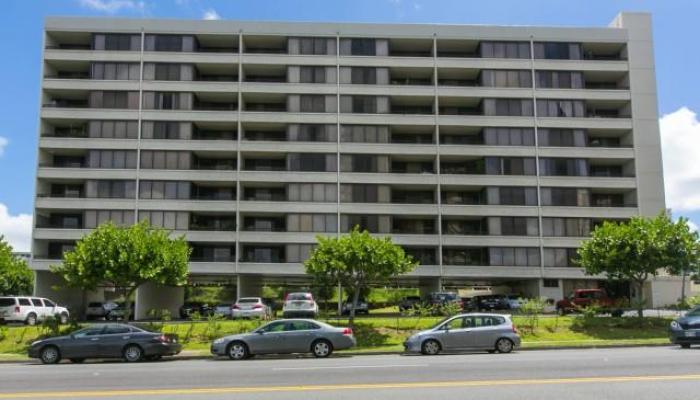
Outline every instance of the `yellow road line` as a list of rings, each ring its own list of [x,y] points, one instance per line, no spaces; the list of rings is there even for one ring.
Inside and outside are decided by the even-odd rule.
[[[549,385],[579,383],[617,383],[636,382],[700,380],[700,375],[664,375],[662,376],[630,376],[533,379],[487,380],[465,381],[447,381],[400,383],[348,384],[281,386],[259,387],[184,388],[180,389],[153,389],[70,391],[0,393],[0,399],[19,399],[38,398],[43,399],[62,398],[108,397],[127,396],[152,396],[216,394],[294,392],[345,390],[407,389],[426,388],[445,388],[499,386],[508,385],[516,386],[521,385]]]

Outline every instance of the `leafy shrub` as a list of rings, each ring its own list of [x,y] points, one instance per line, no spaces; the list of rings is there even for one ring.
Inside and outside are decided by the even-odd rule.
[[[525,330],[533,334],[539,326],[539,319],[540,315],[544,310],[546,304],[546,300],[543,296],[542,298],[535,298],[527,299],[521,302],[520,309],[525,321],[526,322],[520,326]]]

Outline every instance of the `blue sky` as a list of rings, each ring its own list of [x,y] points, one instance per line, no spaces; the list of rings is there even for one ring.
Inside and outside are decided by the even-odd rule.
[[[688,216],[700,226],[700,163],[695,163],[692,156],[700,153],[700,125],[695,114],[700,108],[699,86],[700,56],[697,46],[700,28],[696,18],[700,13],[700,1],[688,0],[627,1],[617,0],[482,1],[462,0],[361,0],[343,1],[321,0],[252,1],[241,0],[4,0],[0,23],[3,53],[11,56],[0,64],[0,82],[4,95],[0,97],[0,182],[0,234],[5,234],[17,248],[26,248],[34,187],[42,29],[44,17],[53,15],[118,16],[142,18],[211,18],[253,20],[450,23],[473,24],[596,26],[606,26],[619,11],[647,11],[653,14],[660,115],[667,115],[661,122],[664,147],[667,203],[674,208],[674,214]]]

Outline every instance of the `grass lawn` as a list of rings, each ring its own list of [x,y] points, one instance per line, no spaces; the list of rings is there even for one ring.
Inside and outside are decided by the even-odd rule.
[[[514,322],[523,340],[523,347],[530,348],[548,347],[635,344],[653,344],[668,343],[667,328],[671,319],[648,317],[640,321],[636,318],[618,318],[600,317],[587,319],[581,316],[572,316],[541,318],[535,323],[520,316],[514,316]],[[403,341],[409,336],[417,331],[430,328],[443,318],[431,317],[365,318],[361,317],[356,319],[355,334],[358,340],[358,347],[352,351],[366,352],[379,351],[401,351]],[[208,352],[211,341],[222,336],[250,331],[260,325],[259,321],[247,321],[214,320],[210,321],[170,323],[147,323],[139,325],[149,329],[178,334],[186,350]],[[0,328],[0,360],[10,357],[20,357],[26,354],[27,346],[37,338],[51,334],[49,329],[42,327],[8,326]],[[347,318],[332,318],[324,320],[333,325],[348,326]],[[61,328],[61,333],[67,333],[70,328],[66,326]]]

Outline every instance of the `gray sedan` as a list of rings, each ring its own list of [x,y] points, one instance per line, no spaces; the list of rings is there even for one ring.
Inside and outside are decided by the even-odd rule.
[[[430,329],[418,333],[410,337],[404,344],[405,351],[430,355],[435,355],[443,351],[485,350],[491,352],[509,353],[515,348],[520,346],[521,340],[509,316],[496,314],[471,313],[449,317]]]
[[[671,322],[669,332],[671,342],[679,345],[683,348],[688,348],[693,344],[700,344],[700,306],[698,306],[693,309],[689,310],[685,315]]]
[[[128,362],[135,362],[143,359],[155,361],[163,356],[176,355],[181,351],[182,347],[178,341],[176,335],[150,332],[131,325],[123,324],[107,324],[93,326],[76,331],[68,335],[49,338],[37,341],[31,344],[28,352],[29,358],[39,358],[43,364],[51,364],[58,363],[63,358],[68,359],[74,363],[80,363],[89,358],[121,358]]]
[[[211,353],[215,355],[225,355],[234,360],[241,360],[259,354],[311,353],[315,356],[321,358],[329,356],[335,350],[341,350],[353,347],[356,341],[350,328],[338,328],[319,321],[303,319],[284,319],[271,322],[249,333],[228,336],[215,340],[211,346]]]

